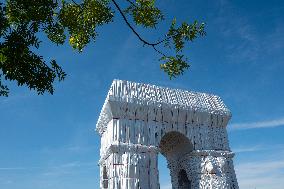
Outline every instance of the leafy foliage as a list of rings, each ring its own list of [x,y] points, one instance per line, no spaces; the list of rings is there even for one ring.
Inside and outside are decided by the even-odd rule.
[[[62,8],[58,15],[59,20],[62,25],[67,29],[70,35],[69,42],[72,47],[77,50],[82,51],[85,46],[90,42],[90,38],[95,39],[97,35],[96,30],[95,32],[96,27],[111,22],[113,17],[113,13],[110,8],[107,6],[106,2],[94,0],[85,0],[82,4],[78,5],[79,4],[72,4],[63,2]]]
[[[196,22],[195,20],[193,24],[188,24],[184,22],[181,26],[177,28],[176,25],[176,19],[174,19],[167,34],[167,37],[165,41],[165,46],[168,47],[166,46],[170,47],[170,40],[172,40],[172,42],[176,51],[177,52],[181,51],[184,47],[185,42],[192,41],[199,36],[203,36],[206,34],[204,30],[205,25],[204,23],[198,24],[197,20]]]
[[[0,63],[0,67],[6,80],[16,80],[18,83],[18,85],[22,85],[26,84],[30,89],[37,89],[38,94],[42,94],[46,91],[52,94],[54,90],[53,87],[53,83],[56,77],[60,80],[64,79],[65,75],[61,68],[57,65],[55,61],[51,61],[51,67],[48,66],[41,56],[37,55],[30,50],[30,47],[38,48],[40,43],[35,35],[31,29],[25,24],[21,24],[16,27],[10,34],[4,37],[4,42],[0,46],[2,54],[4,54],[4,59],[2,59]]]
[[[138,0],[134,3],[130,1],[127,2],[130,2],[130,6],[125,10],[125,13],[130,14],[133,18],[136,24],[138,25],[142,25],[145,27],[151,27],[151,28],[155,27],[158,23],[160,21],[164,20],[164,17],[162,13],[159,9],[155,7],[155,0]]]
[[[180,27],[176,27],[176,19],[174,19],[166,36],[167,36],[163,42],[164,42],[164,46],[170,48],[174,48],[176,53],[176,56],[167,56],[163,54],[162,58],[159,60],[162,60],[166,62],[164,64],[160,64],[160,68],[166,72],[169,75],[170,79],[179,75],[183,74],[185,70],[189,68],[189,66],[187,62],[187,58],[185,58],[184,55],[177,54],[179,53],[183,50],[185,43],[189,41],[193,41],[197,37],[206,35],[205,30],[204,31],[205,24],[204,23],[198,24],[197,20],[196,22],[195,20],[193,24],[188,24],[184,22]]]
[[[191,24],[183,23],[177,28],[176,19],[172,23],[164,39],[157,42],[150,42],[144,39],[135,29],[128,20],[128,16],[132,18],[134,24],[146,28],[155,28],[164,18],[162,11],[156,5],[156,0],[125,0],[123,10],[115,0],[84,0],[80,1],[70,0],[7,0],[5,4],[0,3],[0,96],[8,96],[9,90],[7,86],[3,84],[2,80],[16,81],[19,86],[24,85],[31,89],[36,90],[38,94],[42,94],[46,92],[53,94],[55,81],[62,81],[67,76],[54,59],[50,62],[46,62],[41,55],[34,53],[31,49],[38,49],[41,43],[38,37],[39,32],[45,34],[51,42],[61,45],[68,41],[72,48],[81,52],[90,42],[95,40],[98,35],[97,30],[98,27],[113,22],[115,10],[119,12],[127,25],[143,44],[152,48],[161,56],[160,61],[162,61],[160,68],[171,78],[183,74],[185,70],[189,68],[186,57],[181,53],[187,42],[191,42],[196,38],[205,35],[204,27],[204,23],[200,24],[196,21]],[[171,53],[168,55],[162,52],[161,48]]]
[[[53,94],[54,90],[53,84],[56,78],[60,81],[64,79],[66,75],[53,59],[49,65],[44,61],[42,56],[36,54],[30,49],[35,48],[39,48],[40,42],[36,35],[39,31],[43,30],[53,22],[53,11],[56,7],[56,4],[51,1],[28,1],[22,0],[12,1],[13,0],[7,2],[7,6],[6,7],[1,4],[1,12],[2,18],[6,24],[1,27],[2,35],[1,34],[0,53],[0,68],[2,72],[0,76],[6,80],[16,81],[19,86],[25,85],[32,89],[36,90],[38,94],[42,94],[46,92]],[[8,96],[8,87],[0,83],[0,95],[4,96]]]
[[[160,60],[166,61],[165,62],[164,64],[160,64],[160,68],[166,72],[169,76],[171,80],[173,76],[174,77],[175,77],[184,73],[185,70],[189,68],[189,66],[187,62],[187,59],[184,59],[184,55],[176,55],[176,57],[170,56],[162,56]]]

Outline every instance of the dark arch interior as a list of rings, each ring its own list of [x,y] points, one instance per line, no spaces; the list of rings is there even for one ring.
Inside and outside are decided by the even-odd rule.
[[[162,154],[168,159],[178,159],[184,155],[191,152],[193,148],[192,144],[191,143],[187,137],[181,133],[173,131],[166,134],[162,137],[159,147]]]
[[[174,131],[168,133],[163,136],[160,142],[159,146],[161,154],[166,158],[168,163],[173,162],[171,161],[178,162],[182,162],[182,158],[187,156],[184,155],[189,153],[193,150],[193,146],[189,139],[186,136],[179,132]],[[178,189],[191,189],[191,182],[185,170],[181,169],[176,172],[172,173],[174,174],[178,177],[178,181],[172,181],[174,185],[178,185]]]
[[[191,183],[189,179],[188,178],[186,171],[183,169],[181,170],[180,171],[178,177],[178,185],[179,183],[178,189],[191,189]]]

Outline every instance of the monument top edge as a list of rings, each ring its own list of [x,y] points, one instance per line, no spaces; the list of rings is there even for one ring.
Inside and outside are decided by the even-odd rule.
[[[169,87],[157,85],[148,83],[138,82],[131,81],[127,80],[117,79],[113,79],[111,86],[111,87],[119,82],[126,84],[133,84],[131,85],[135,84],[139,86],[147,86],[152,87],[156,89],[162,89],[172,91],[180,91],[192,93],[198,94],[209,95],[214,96],[220,98],[218,95],[213,94],[205,92],[200,92],[183,89],[170,87]]]
[[[161,86],[156,85],[130,81],[117,79],[114,79],[109,90],[106,100],[111,100],[115,99],[115,101],[125,101],[125,99],[134,99],[138,101],[148,101],[171,105],[176,106],[188,107],[206,110],[209,110],[211,113],[213,110],[222,112],[225,114],[231,114],[230,111],[218,95],[208,93],[191,91],[182,89],[179,89]]]
[[[160,86],[155,85],[129,81],[125,80],[114,79],[112,83],[108,93],[97,123],[97,129],[105,124],[106,121],[110,119],[109,114],[107,108],[109,102],[113,101],[122,103],[135,104],[139,106],[143,105],[154,106],[172,109],[183,109],[189,111],[206,112],[206,113],[222,115],[222,116],[231,117],[231,113],[219,96],[211,94],[198,92],[189,91],[181,89],[177,89]]]

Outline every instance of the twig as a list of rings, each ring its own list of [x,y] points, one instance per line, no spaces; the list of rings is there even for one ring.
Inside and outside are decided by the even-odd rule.
[[[155,51],[162,55],[166,57],[166,55],[157,49],[156,48],[155,46],[152,46]]]
[[[81,6],[74,1],[74,0],[71,1],[78,6]]]
[[[127,25],[131,30],[138,38],[141,42],[143,42],[144,45],[152,46],[153,49],[160,54],[164,56],[166,56],[165,54],[158,50],[155,46],[159,45],[160,44],[166,40],[171,38],[172,37],[168,37],[162,40],[155,43],[151,43],[143,39],[138,33],[132,26],[127,19],[125,15],[115,0],[112,0],[112,1],[117,9],[120,13],[123,18],[123,19]],[[127,0],[128,2],[132,3],[134,3],[129,0]]]

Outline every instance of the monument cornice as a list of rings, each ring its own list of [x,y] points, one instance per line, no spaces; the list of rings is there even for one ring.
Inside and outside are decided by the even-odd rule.
[[[142,113],[145,116],[152,116],[156,113],[155,110],[159,109],[163,110],[161,114],[175,113],[174,111],[193,115],[195,114],[199,116],[203,114],[217,116],[225,119],[225,123],[223,125],[225,126],[231,117],[231,113],[230,111],[219,97],[215,95],[203,93],[193,92],[177,89],[172,89],[158,86],[119,80],[114,80],[109,91],[98,120],[96,127],[97,132],[102,135],[109,121],[116,118],[123,119],[123,118],[130,119],[146,119],[141,117]],[[186,123],[186,119],[178,122],[182,122]],[[167,114],[162,117],[169,117]]]

